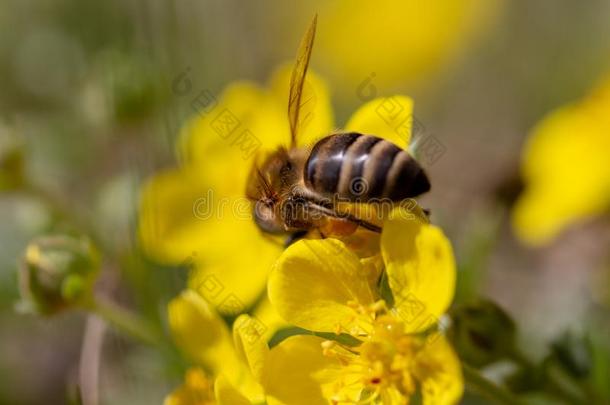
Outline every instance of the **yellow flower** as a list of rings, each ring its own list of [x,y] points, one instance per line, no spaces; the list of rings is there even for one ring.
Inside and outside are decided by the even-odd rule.
[[[413,0],[385,0],[372,2],[364,0],[338,0],[302,3],[300,13],[305,18],[319,12],[319,30],[314,51],[316,65],[322,63],[331,75],[333,84],[347,90],[343,93],[348,97],[370,97],[374,86],[378,89],[396,88],[429,79],[458,58],[469,45],[493,23],[499,13],[501,2],[496,0],[454,0],[450,1],[436,0],[421,1]],[[290,24],[300,28],[303,24],[296,24],[291,18]]]
[[[142,248],[158,262],[174,265],[187,262],[194,265],[195,270],[189,281],[189,287],[198,291],[222,313],[238,314],[252,304],[263,292],[270,269],[283,248],[283,242],[262,234],[251,217],[252,205],[245,197],[247,183],[254,156],[263,156],[290,141],[287,113],[288,88],[290,68],[281,68],[271,79],[268,88],[264,89],[252,83],[242,82],[230,85],[217,100],[204,91],[195,96],[194,104],[200,107],[199,114],[184,126],[178,146],[179,167],[167,169],[153,176],[143,188],[140,207],[139,232]],[[344,129],[373,134],[386,138],[405,148],[409,142],[411,130],[412,101],[403,95],[369,101],[355,113]],[[307,118],[300,141],[301,146],[309,145],[333,131],[334,127],[328,92],[323,82],[315,74],[309,73],[304,91],[309,101],[302,109],[301,115]]]
[[[260,371],[267,349],[267,326],[258,319],[243,315],[235,321],[232,335],[225,323],[205,300],[194,291],[186,290],[171,301],[168,307],[168,318],[173,338],[178,346],[190,360],[198,365],[186,372],[184,384],[168,396],[165,405],[216,404],[233,404],[259,402],[264,399],[262,388],[258,382]]]
[[[164,401],[164,405],[211,405],[216,403],[213,391],[213,385],[208,377],[202,369],[194,367],[186,371],[183,385],[173,391]]]
[[[559,108],[548,115],[535,127],[526,144],[523,154],[522,173],[525,184],[525,189],[516,204],[513,214],[513,224],[518,237],[531,244],[540,244],[547,243],[567,227],[607,211],[610,206],[610,165],[608,159],[610,148],[610,80],[606,80],[582,101]]]
[[[232,387],[225,378],[221,376],[214,381],[200,368],[196,367],[192,367],[185,373],[184,383],[165,398],[164,405],[215,405],[219,404],[234,405],[249,405],[252,403]]]
[[[279,259],[270,277],[268,289],[271,302],[286,321],[310,331],[341,334],[338,339],[330,340],[308,335],[290,337],[271,350],[264,367],[262,381],[269,404],[366,403],[404,404],[420,390],[424,404],[448,404],[457,402],[463,393],[463,381],[459,361],[445,337],[432,328],[451,303],[454,292],[456,272],[451,246],[440,229],[414,218],[404,210],[395,209],[386,222],[381,235],[381,263],[372,264],[375,258],[360,259],[338,239],[302,240],[289,247]],[[380,268],[385,268],[392,298],[385,302],[377,282]]]

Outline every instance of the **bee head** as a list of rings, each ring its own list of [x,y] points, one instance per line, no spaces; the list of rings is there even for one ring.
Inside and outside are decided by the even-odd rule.
[[[254,204],[253,213],[255,222],[262,231],[276,234],[289,232],[291,227],[289,219],[283,212],[286,200],[291,194],[292,189],[297,180],[297,166],[294,162],[294,159],[286,149],[280,148],[254,165],[251,173],[247,194]]]
[[[265,157],[264,160],[255,162],[250,174],[250,180],[248,184],[247,195],[249,199],[253,202],[253,214],[254,220],[257,225],[262,231],[275,234],[285,232],[283,224],[279,215],[277,215],[277,208],[280,198],[280,190],[281,184],[279,180],[283,154],[278,151]]]
[[[261,230],[268,233],[277,234],[285,232],[285,227],[280,215],[278,215],[278,207],[280,203],[280,198],[277,192],[273,187],[272,184],[261,170],[257,170],[256,175],[258,179],[257,196],[253,209],[253,216],[256,224]]]

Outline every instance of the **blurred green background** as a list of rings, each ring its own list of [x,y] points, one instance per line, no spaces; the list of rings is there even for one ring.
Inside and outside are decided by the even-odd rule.
[[[375,13],[358,11],[359,3],[326,3],[210,1],[151,1],[3,0],[0,9],[0,149],[5,179],[0,197],[0,404],[51,404],[77,401],[78,368],[86,318],[83,313],[67,313],[49,320],[17,313],[17,260],[31,237],[49,231],[92,230],[105,252],[101,285],[117,299],[162,325],[166,302],[183,286],[185,273],[155,267],[141,255],[135,235],[139,184],[155,170],[174,163],[174,142],[181,124],[192,112],[188,98],[171,89],[177,79],[187,75],[193,89],[219,93],[226,84],[245,78],[263,84],[277,66],[293,59],[301,33],[315,11],[319,12],[320,27],[311,67],[329,81],[338,123],[342,123],[362,101],[361,85],[370,76],[378,96],[401,92],[414,97],[416,116],[426,134],[433,135],[446,148],[443,156],[427,165],[434,189],[421,200],[453,241],[460,266],[458,302],[480,295],[496,300],[519,322],[525,347],[534,358],[543,356],[544,345],[568,329],[590,333],[594,340],[607,344],[609,335],[610,275],[610,230],[607,219],[592,221],[565,234],[548,247],[535,250],[524,247],[512,236],[507,211],[519,190],[519,161],[522,144],[530,128],[548,111],[582,96],[610,67],[610,1],[545,0],[502,2],[456,1],[467,11],[438,11],[461,6],[443,4],[418,14],[418,6],[397,12],[380,4]],[[160,353],[111,333],[104,339],[100,369],[100,401],[105,404],[157,404],[181,378],[181,364],[172,353]],[[69,221],[49,208],[49,200],[76,219]]]

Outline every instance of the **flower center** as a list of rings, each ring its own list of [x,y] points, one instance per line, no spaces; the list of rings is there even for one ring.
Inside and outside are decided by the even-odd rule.
[[[363,383],[368,391],[378,393],[382,390],[392,388],[407,396],[414,394],[417,388],[413,372],[416,355],[421,346],[421,340],[416,336],[404,334],[404,324],[389,314],[385,314],[375,319],[373,332],[363,344],[358,348],[359,356],[358,360],[361,364],[363,373]]]
[[[347,347],[333,341],[327,341],[323,343],[324,354],[338,359],[343,366],[339,373],[339,378],[334,382],[331,397],[332,402],[338,404],[346,402],[357,403],[373,403],[380,399],[390,398],[394,394],[408,397],[416,393],[417,389],[416,369],[417,365],[417,355],[424,343],[422,337],[406,334],[403,322],[388,312],[383,304],[377,303],[369,308],[362,308],[363,313],[370,315],[372,319],[371,331],[365,336],[358,336],[364,342],[356,347]]]

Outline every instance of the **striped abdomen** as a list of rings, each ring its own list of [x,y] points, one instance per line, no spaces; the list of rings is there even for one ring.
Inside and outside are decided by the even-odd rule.
[[[311,152],[304,168],[305,183],[307,187],[328,198],[336,196],[353,201],[365,201],[375,198],[386,198],[395,201],[417,196],[429,190],[430,186],[427,176],[417,161],[404,150],[390,142],[374,136],[355,133],[342,133],[328,136],[317,142]]]

